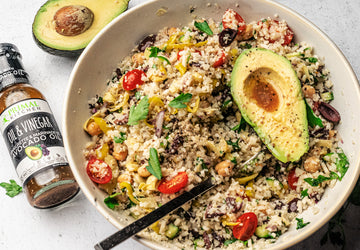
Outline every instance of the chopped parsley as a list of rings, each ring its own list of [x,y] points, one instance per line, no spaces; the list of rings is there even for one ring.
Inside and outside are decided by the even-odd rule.
[[[168,62],[166,63],[170,64],[170,62],[167,58],[163,56],[159,56],[158,53],[161,52],[165,52],[157,47],[153,46],[150,49],[150,53],[149,57],[153,57],[158,58],[162,60]]]
[[[309,189],[304,189],[306,190],[301,191],[301,199],[306,198],[304,197],[309,197],[308,190]]]
[[[189,102],[191,100],[192,96],[193,95],[189,93],[183,94],[185,93],[180,93],[180,95],[175,98],[171,101],[170,100],[169,106],[175,108],[185,108],[188,106],[185,103]]]
[[[231,160],[231,162],[235,165],[237,165],[237,161],[235,157],[234,156]]]
[[[242,116],[240,123],[234,127],[230,129],[234,131],[235,131],[239,133],[241,130],[245,130],[247,124],[244,118]]]
[[[232,101],[231,99],[226,101],[225,101],[222,106],[222,108],[226,108]]]
[[[107,207],[113,210],[115,209],[115,206],[119,205],[118,199],[114,198],[122,193],[116,193],[114,194],[113,194],[109,196],[104,199],[104,203],[108,206]]]
[[[213,32],[206,21],[200,22],[195,21],[194,24],[195,27],[202,32],[206,33],[208,35],[213,35]]]
[[[314,57],[310,57],[308,58],[307,58],[310,63],[315,63],[319,60],[318,59]]]
[[[224,246],[228,246],[233,243],[237,241],[239,239],[234,238],[233,239],[225,240],[224,242]]]
[[[9,183],[4,182],[0,183],[0,186],[6,189],[6,195],[10,196],[8,197],[13,197],[17,195],[22,192],[22,187],[17,184],[12,178]]]
[[[121,132],[120,133],[119,137],[116,137],[115,135],[114,139],[115,143],[122,143],[127,139],[126,134],[127,133]]]
[[[99,104],[103,104],[103,98],[100,96],[99,95],[97,102]]]
[[[307,119],[309,123],[309,124],[311,127],[315,127],[317,125],[320,127],[324,127],[324,126],[321,119],[314,114],[314,112],[306,101],[305,100],[307,115]]]
[[[159,180],[161,180],[162,176],[161,168],[158,156],[157,150],[154,148],[150,148],[150,155],[149,162],[149,166],[146,166],[146,169]]]
[[[303,180],[312,186],[319,186],[322,182],[334,179],[338,179],[340,177],[334,172],[330,172],[330,176],[328,177],[321,175],[320,175],[316,178],[306,178]]]
[[[203,159],[199,157],[197,157],[196,160],[198,163],[197,165],[201,164],[201,166],[203,170],[207,170],[208,168]]]
[[[228,145],[232,146],[234,149],[240,149],[240,148],[238,144],[238,143],[240,139],[240,137],[236,142],[232,142],[231,140],[226,141]]]
[[[296,228],[297,230],[302,228],[311,223],[309,222],[304,223],[302,218],[296,218],[297,222],[297,227]]]
[[[349,167],[349,162],[345,154],[342,152],[343,153],[338,153],[338,158],[336,160],[336,166],[337,170],[340,174],[340,177],[338,179],[341,181],[347,171]]]
[[[134,106],[136,105],[131,106],[129,115],[128,124],[129,125],[137,125],[138,123],[138,121],[146,119],[147,116],[149,111],[149,104],[148,100],[149,100],[147,96],[146,96],[142,98],[136,107]]]

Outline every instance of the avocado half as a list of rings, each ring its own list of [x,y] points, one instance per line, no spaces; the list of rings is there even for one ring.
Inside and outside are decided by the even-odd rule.
[[[48,53],[61,56],[74,57],[79,55],[100,30],[108,24],[112,20],[127,9],[129,0],[68,0],[48,0],[38,11],[35,17],[32,27],[32,31],[34,39],[37,45]],[[93,14],[92,20],[88,29],[82,33],[72,36],[60,34],[56,31],[56,24],[54,17],[58,10],[66,6],[83,6],[89,9]]]
[[[308,123],[306,113],[306,108],[301,89],[301,84],[289,60],[267,49],[254,48],[244,51],[238,58],[234,66],[231,77],[231,93],[240,110],[243,117],[254,129],[273,155],[282,162],[293,162],[299,160],[302,155],[308,151],[309,147],[309,140]]]
[[[25,152],[28,157],[32,160],[39,160],[42,156],[43,155],[42,152],[41,148],[34,146],[30,146],[26,148],[25,147]]]

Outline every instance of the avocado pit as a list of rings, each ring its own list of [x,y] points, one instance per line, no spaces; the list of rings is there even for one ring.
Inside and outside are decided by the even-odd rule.
[[[258,106],[268,112],[273,112],[278,110],[279,104],[279,96],[277,92],[268,79],[265,77],[276,73],[269,70],[267,73],[265,69],[259,69],[249,75],[246,81],[245,88],[245,92],[249,99],[253,99]]]
[[[54,15],[55,29],[58,34],[65,36],[76,36],[83,33],[90,28],[92,24],[94,19],[94,15],[92,11],[88,8],[84,6],[80,5],[68,5],[70,6],[65,6],[59,9]]]

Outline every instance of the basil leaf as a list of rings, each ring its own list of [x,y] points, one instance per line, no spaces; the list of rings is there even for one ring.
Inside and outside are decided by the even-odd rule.
[[[191,100],[192,96],[193,95],[189,93],[183,94],[185,93],[180,93],[180,95],[172,100],[171,102],[170,100],[169,106],[175,108],[185,108],[188,106],[185,103],[189,102]]]
[[[162,176],[162,174],[159,160],[157,150],[154,148],[150,148],[150,155],[149,162],[149,166],[146,166],[146,169],[159,180],[161,180]]]
[[[114,210],[115,206],[119,205],[119,204],[116,198],[114,198],[122,193],[116,193],[114,194],[113,194],[109,196],[104,199],[104,202],[107,206],[108,207],[113,210]]]
[[[338,153],[338,157],[340,157],[337,159],[335,164],[336,164],[337,171],[340,173],[340,177],[338,179],[341,181],[347,171],[349,167],[349,162],[345,154],[343,153]]]
[[[10,196],[8,197],[13,197],[17,195],[22,192],[22,187],[17,184],[12,178],[10,181],[10,183],[3,182],[1,183],[0,184],[1,187],[5,188],[6,192],[6,195]]]
[[[315,127],[317,125],[320,127],[324,127],[321,119],[315,115],[313,111],[309,105],[306,101],[305,99],[304,99],[306,107],[307,117],[309,124],[311,127]]]
[[[297,222],[297,227],[296,228],[297,230],[302,228],[311,223],[309,222],[304,223],[302,218],[296,218]]]
[[[304,189],[306,190],[301,191],[301,199],[306,198],[304,197],[309,197],[308,190],[309,189]]]
[[[120,137],[116,137],[115,135],[114,139],[115,143],[122,143],[127,139],[126,137],[126,133],[122,132],[120,132]]]
[[[129,125],[137,125],[138,123],[138,121],[146,119],[149,111],[149,106],[148,97],[146,96],[142,98],[136,107],[134,106],[136,105],[131,106],[129,115],[128,124]]]
[[[206,21],[200,22],[195,21],[194,24],[195,27],[201,31],[209,35],[213,35],[213,33],[208,24]]]

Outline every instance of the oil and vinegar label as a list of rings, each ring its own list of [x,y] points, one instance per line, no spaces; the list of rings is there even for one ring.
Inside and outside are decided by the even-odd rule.
[[[45,100],[39,99],[28,99],[16,103],[8,107],[0,116],[0,128],[6,143],[17,173],[23,185],[40,171],[49,168],[68,165],[63,144],[63,140],[56,122],[49,106]]]

